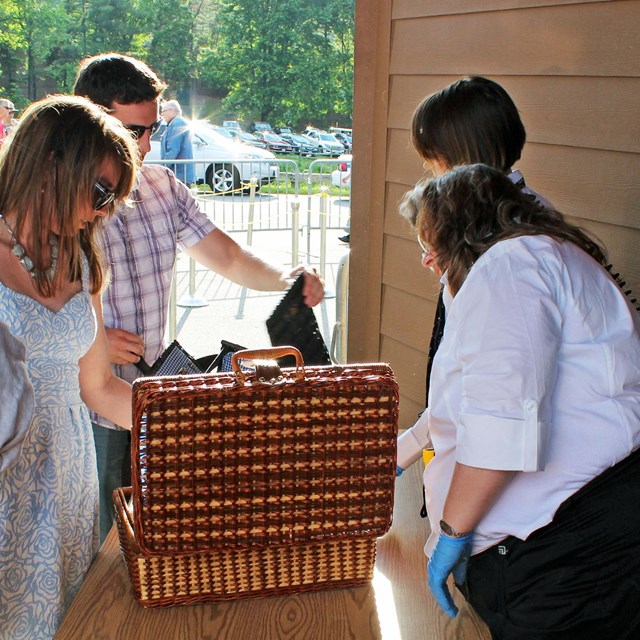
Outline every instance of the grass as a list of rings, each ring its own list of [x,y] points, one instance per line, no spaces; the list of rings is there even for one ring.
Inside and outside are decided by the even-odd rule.
[[[316,195],[325,192],[331,196],[348,197],[351,189],[335,187],[331,184],[330,173],[337,168],[338,163],[336,158],[316,157],[312,158],[289,154],[280,154],[277,159],[289,159],[296,162],[299,172],[299,193]],[[277,183],[272,183],[261,187],[263,193],[294,193],[295,185],[294,178],[289,176],[285,173],[287,166],[282,164],[280,178]],[[332,162],[322,163],[315,166],[311,185],[308,182],[309,169],[313,161],[320,160],[329,160]]]
[[[261,187],[261,192],[266,194],[293,193],[295,189],[294,181],[287,178],[279,180],[277,183],[266,184]],[[334,187],[336,186],[317,183],[312,183],[310,194],[315,195],[325,192],[330,196],[347,197],[350,195],[350,189]],[[309,194],[309,185],[305,182],[301,181],[299,185],[299,194],[304,195]]]

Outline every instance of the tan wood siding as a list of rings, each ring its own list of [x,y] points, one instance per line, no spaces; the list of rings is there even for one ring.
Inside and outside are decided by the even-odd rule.
[[[605,77],[541,76],[524,77],[491,75],[492,79],[504,86],[514,100],[526,125],[528,141],[598,149],[640,153],[640,102],[637,98],[638,82],[637,78]],[[407,135],[414,109],[422,98],[457,80],[460,76],[452,75],[422,76],[418,75],[398,75],[391,78],[389,101],[389,127],[393,129],[407,129]]]
[[[416,421],[419,412],[424,409],[425,379],[425,361],[423,352],[412,348],[402,342],[386,336],[382,336],[380,357],[381,361],[388,362],[394,371],[400,388],[400,414],[399,425],[401,429],[409,427]]]
[[[378,39],[377,55],[366,62],[377,67],[356,90],[354,114],[367,112],[368,122],[354,124],[356,140],[367,140],[365,148],[355,149],[352,230],[359,227],[362,238],[352,232],[352,285],[362,290],[359,262],[375,261],[379,268],[368,267],[368,294],[381,308],[377,316],[359,293],[350,300],[350,325],[376,332],[376,336],[349,336],[349,347],[358,344],[356,352],[391,362],[401,382],[401,415],[409,417],[423,401],[425,359],[431,328],[434,296],[438,286],[437,278],[419,266],[420,253],[408,224],[396,213],[402,196],[423,174],[422,162],[410,145],[409,130],[412,113],[421,99],[465,75],[475,73],[493,78],[507,89],[519,107],[529,138],[519,165],[529,185],[542,193],[576,222],[596,234],[608,247],[610,259],[635,291],[640,291],[640,185],[640,11],[640,0],[579,2],[544,0],[394,0],[386,15],[383,0],[358,0],[356,9],[365,24],[372,11],[387,17],[387,25],[377,24],[375,34],[357,30],[356,39]],[[359,207],[356,182],[368,192],[367,206]],[[359,178],[361,158],[364,153],[364,174]]]
[[[421,74],[425,72],[443,74],[573,75],[634,77],[639,75],[640,61],[638,54],[638,2],[625,1],[553,6],[493,12],[453,15],[394,21],[390,74]]]
[[[515,8],[538,7],[565,4],[583,4],[587,2],[602,2],[602,0],[495,0],[491,1],[483,0],[448,0],[444,2],[440,0],[395,0],[393,11],[393,19],[411,18],[452,14],[498,11]]]
[[[385,162],[390,36],[390,4],[383,0],[371,0],[364,9],[361,0],[356,9],[356,34],[355,53],[355,66],[359,71],[355,74],[354,99],[354,137],[360,150],[355,152],[354,159],[360,166],[352,175],[351,237],[359,240],[351,245],[349,287],[348,359],[352,362],[376,360],[379,355],[379,332],[381,312],[381,279],[385,189]]]

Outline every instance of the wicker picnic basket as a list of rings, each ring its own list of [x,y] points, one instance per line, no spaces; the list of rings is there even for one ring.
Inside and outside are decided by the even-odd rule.
[[[114,495],[120,544],[137,601],[144,606],[154,607],[219,601],[360,585],[372,579],[376,540],[390,528],[393,504],[398,406],[398,389],[391,369],[383,363],[305,367],[300,352],[289,347],[234,353],[231,372],[174,377],[140,379],[134,383],[132,446],[133,488],[117,490]],[[238,363],[247,359],[278,358],[287,355],[296,356],[296,367],[280,369],[275,365],[249,374]]]

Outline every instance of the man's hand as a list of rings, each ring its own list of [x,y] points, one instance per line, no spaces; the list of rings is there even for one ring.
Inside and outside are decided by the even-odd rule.
[[[291,280],[295,279],[298,274],[303,272],[305,281],[302,292],[305,304],[310,307],[314,307],[324,299],[324,286],[323,282],[315,268],[308,268],[304,266],[298,266],[290,273],[289,278]]]
[[[141,337],[135,334],[121,329],[105,328],[108,346],[109,357],[111,364],[133,364],[138,362],[144,353],[144,343]]]
[[[436,545],[428,562],[428,582],[432,594],[440,606],[449,617],[453,618],[458,614],[458,609],[455,605],[446,583],[448,576],[453,574],[455,584],[460,585],[464,584],[468,561],[471,554],[472,546],[473,532],[457,538],[450,537],[441,532]]]

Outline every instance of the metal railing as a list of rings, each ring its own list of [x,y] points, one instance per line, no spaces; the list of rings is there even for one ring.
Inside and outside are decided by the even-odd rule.
[[[255,232],[289,231],[290,245],[287,249],[292,267],[302,263],[316,266],[324,279],[330,295],[336,294],[336,321],[330,338],[332,358],[337,362],[346,361],[348,259],[340,261],[336,282],[327,281],[327,230],[332,229],[348,229],[350,214],[350,194],[348,188],[338,191],[332,187],[332,173],[342,161],[337,159],[312,160],[308,171],[301,173],[295,160],[277,159],[220,159],[151,161],[151,164],[180,165],[192,163],[198,183],[191,185],[192,192],[204,213],[221,228],[232,234],[244,234],[243,242],[252,247]],[[203,307],[209,302],[198,295],[196,282],[197,264],[190,259],[187,289],[179,297],[175,279],[169,309],[169,339],[174,340],[177,334],[177,308]],[[219,182],[214,181],[214,171],[218,171]]]

